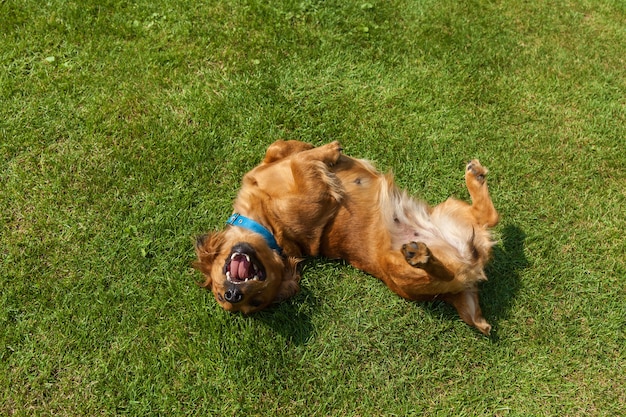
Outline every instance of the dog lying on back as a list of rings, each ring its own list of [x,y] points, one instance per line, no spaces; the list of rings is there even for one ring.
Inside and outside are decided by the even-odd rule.
[[[487,170],[475,159],[466,166],[465,181],[472,200],[472,205],[451,198],[433,208],[397,189],[391,176],[378,173],[369,162],[344,156],[340,144],[335,142],[319,147],[297,141],[277,141],[269,147],[262,163],[246,174],[234,205],[234,212],[224,230],[201,236],[196,241],[197,260],[193,265],[206,277],[203,286],[211,289],[218,303],[226,310],[250,313],[295,295],[299,289],[298,263],[306,256],[321,256],[344,259],[355,267],[380,279],[393,291],[406,299],[422,301],[440,299],[453,305],[463,320],[487,336],[492,328],[482,315],[478,300],[477,283],[486,280],[484,270],[494,243],[489,229],[498,223],[498,215],[490,198],[485,178]]]

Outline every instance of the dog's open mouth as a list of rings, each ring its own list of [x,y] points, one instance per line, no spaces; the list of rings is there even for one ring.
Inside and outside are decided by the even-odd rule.
[[[256,260],[253,255],[237,251],[234,251],[227,260],[225,266],[225,273],[228,281],[235,284],[241,284],[252,280],[255,281],[264,281],[266,277],[265,271],[261,263]]]

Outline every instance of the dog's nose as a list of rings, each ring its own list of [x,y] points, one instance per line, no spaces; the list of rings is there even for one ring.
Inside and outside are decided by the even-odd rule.
[[[224,295],[224,299],[229,302],[233,304],[235,304],[243,300],[243,294],[239,289],[233,288],[235,289],[230,289],[225,292]]]

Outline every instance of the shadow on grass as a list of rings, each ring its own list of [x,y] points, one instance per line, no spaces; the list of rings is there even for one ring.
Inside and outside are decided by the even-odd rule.
[[[311,317],[311,308],[319,305],[312,291],[305,287],[301,287],[301,289],[297,296],[289,300],[273,306],[266,310],[253,314],[251,317],[269,327],[275,332],[290,342],[298,346],[306,344],[311,338],[314,330]]]
[[[497,325],[500,320],[508,318],[512,302],[520,289],[520,271],[528,267],[529,263],[524,253],[524,243],[526,235],[519,227],[512,225],[506,225],[503,231],[500,244],[493,248],[493,258],[485,269],[489,280],[481,286],[481,304],[485,318],[494,326],[495,332],[494,339],[497,339]]]

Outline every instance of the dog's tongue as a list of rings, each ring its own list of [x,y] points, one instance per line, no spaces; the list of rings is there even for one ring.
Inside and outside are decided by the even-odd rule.
[[[252,277],[250,273],[250,263],[244,255],[236,255],[231,261],[229,271],[230,269],[231,279],[236,280],[244,280]]]

